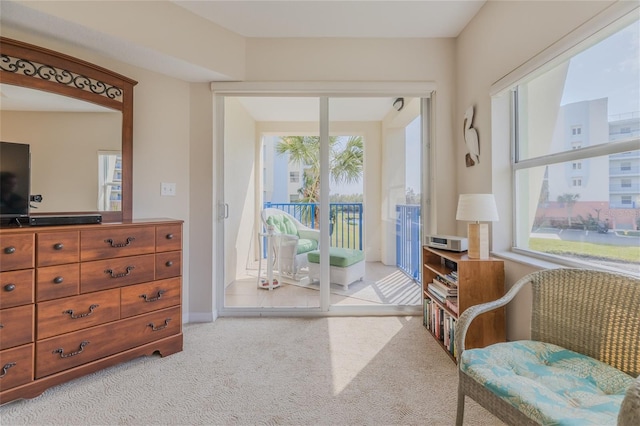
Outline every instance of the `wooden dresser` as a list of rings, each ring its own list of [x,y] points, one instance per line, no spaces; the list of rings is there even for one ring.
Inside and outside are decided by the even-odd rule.
[[[142,355],[150,355],[157,352],[164,356],[181,351],[183,343],[181,301],[182,222],[173,220],[148,220],[124,223],[66,226],[12,228],[0,229],[0,404],[20,398],[33,398],[52,386]]]

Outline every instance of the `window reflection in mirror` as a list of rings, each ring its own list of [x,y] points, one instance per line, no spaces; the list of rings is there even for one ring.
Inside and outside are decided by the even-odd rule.
[[[101,211],[121,211],[122,207],[122,156],[120,151],[98,151],[98,204],[97,209]]]

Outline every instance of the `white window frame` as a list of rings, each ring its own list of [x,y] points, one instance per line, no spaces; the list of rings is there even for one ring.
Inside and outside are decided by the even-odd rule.
[[[515,115],[517,97],[514,87],[528,79],[537,76],[561,62],[583,50],[583,46],[595,45],[594,36],[602,40],[637,19],[638,5],[632,5],[628,2],[618,2],[573,31],[542,52],[509,73],[493,84],[490,91],[492,99],[492,131],[495,137],[494,142],[506,144],[511,141],[511,154],[506,156],[500,154],[500,150],[494,150],[493,160],[499,164],[494,170],[494,184],[497,176],[507,177],[499,171],[500,167],[508,167],[506,161],[511,160],[511,179],[509,183],[499,178],[495,186],[494,191],[510,189],[510,194],[505,196],[505,202],[511,201],[511,214],[508,218],[511,231],[504,232],[494,227],[494,249],[499,250],[495,253],[500,256],[542,267],[554,267],[551,265],[566,265],[576,267],[585,267],[580,263],[568,258],[559,258],[555,256],[516,248],[516,232],[518,228],[516,210],[516,172],[521,169],[576,160],[637,150],[638,137],[596,146],[583,148],[580,141],[573,141],[571,150],[556,154],[515,162],[515,137],[517,130]]]

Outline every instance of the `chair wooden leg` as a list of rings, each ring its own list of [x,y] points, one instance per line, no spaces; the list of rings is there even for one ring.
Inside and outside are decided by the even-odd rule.
[[[464,410],[465,396],[463,391],[461,390],[461,386],[459,383],[458,397],[457,404],[456,425],[457,426],[463,426]]]

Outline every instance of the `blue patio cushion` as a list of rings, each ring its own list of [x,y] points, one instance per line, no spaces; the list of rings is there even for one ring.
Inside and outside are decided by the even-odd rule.
[[[335,247],[329,247],[330,263],[331,266],[346,267],[364,260],[364,255],[363,251],[359,250]],[[316,250],[308,253],[307,256],[309,262],[314,263],[320,263],[320,252]]]
[[[461,370],[536,422],[547,425],[615,425],[618,413],[626,391],[633,381],[632,377],[600,361],[555,345],[542,342],[524,340],[519,341],[495,344],[481,349],[472,349],[464,351],[459,360]]]
[[[297,254],[305,253],[310,251],[315,250],[318,248],[318,241],[311,239],[300,238],[297,243]]]
[[[275,214],[268,217],[266,221],[268,225],[272,225],[277,232],[282,234],[293,235],[298,235],[297,227],[293,221],[288,217],[284,215],[279,215]]]

